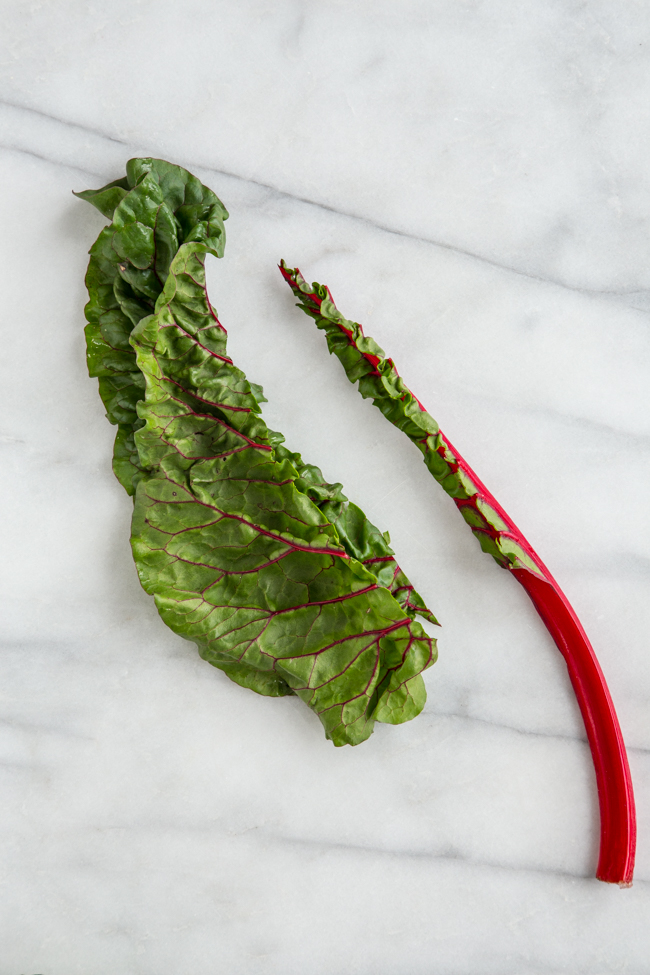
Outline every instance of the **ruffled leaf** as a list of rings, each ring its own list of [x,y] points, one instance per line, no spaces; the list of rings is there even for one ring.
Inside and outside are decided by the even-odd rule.
[[[435,644],[414,617],[436,621],[395,561],[387,533],[383,535],[342,492],[342,485],[326,483],[320,470],[283,446],[283,436],[268,429],[261,415],[262,389],[248,380],[227,355],[226,336],[205,291],[204,255],[223,253],[225,208],[207,188],[185,170],[159,160],[135,159],[127,164],[127,179],[81,195],[113,219],[92,248],[88,272],[87,339],[89,374],[97,376],[109,420],[118,425],[113,464],[116,476],[135,500],[132,536],[134,558],[143,587],[153,595],[162,618],[178,634],[196,643],[202,656],[236,682],[267,696],[297,695],[319,715],[328,736],[337,745],[358,743],[369,736],[376,720],[397,724],[418,714],[427,698],[420,673],[436,659]]]

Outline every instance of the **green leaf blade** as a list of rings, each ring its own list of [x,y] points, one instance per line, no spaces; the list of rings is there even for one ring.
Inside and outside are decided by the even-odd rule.
[[[397,565],[388,541],[342,493],[341,484],[327,484],[320,470],[282,446],[283,436],[268,429],[261,415],[262,393],[227,356],[226,337],[205,289],[204,255],[223,253],[225,208],[193,175],[160,160],[141,159],[127,164],[127,189],[121,184],[111,223],[91,249],[87,337],[89,370],[100,378],[100,391],[110,420],[117,425],[113,470],[134,500],[132,549],[141,584],[154,598],[161,617],[174,632],[198,645],[200,655],[242,686],[270,696],[298,695],[318,716],[335,745],[357,744],[370,736],[376,719],[396,723],[416,714],[426,698],[419,674],[436,659],[435,643],[415,620],[416,613],[435,621]]]

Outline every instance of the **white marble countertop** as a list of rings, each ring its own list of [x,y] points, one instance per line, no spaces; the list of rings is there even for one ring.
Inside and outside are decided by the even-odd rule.
[[[0,665],[0,975],[606,975],[650,971],[650,600],[649,596],[650,366],[650,10],[641,3],[471,2],[467,0],[278,0],[88,3],[5,3],[0,76],[2,368],[2,627]],[[267,392],[266,418],[391,535],[399,560],[439,616],[439,659],[426,676],[429,698],[424,714],[402,727],[382,726],[359,748],[333,749],[313,716],[296,699],[263,699],[231,683],[165,627],[138,583],[129,548],[130,501],[110,473],[111,429],[84,363],[83,318],[85,254],[104,221],[70,193],[120,177],[129,156],[158,155],[191,168],[229,207],[227,256],[209,267],[210,293],[229,332],[232,358]],[[361,321],[549,564],[580,614],[605,670],[629,748],[640,819],[635,887],[625,891],[595,881],[599,812],[590,755],[562,659],[515,581],[482,554],[451,503],[429,477],[416,451],[350,386],[316,330],[297,309],[275,266],[281,257],[330,286],[344,314]]]

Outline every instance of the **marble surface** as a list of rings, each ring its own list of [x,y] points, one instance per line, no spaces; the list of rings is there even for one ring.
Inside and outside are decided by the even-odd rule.
[[[0,75],[2,368],[0,427],[2,514],[0,700],[0,975],[561,975],[643,975],[650,967],[649,484],[650,136],[650,11],[645,3],[446,0],[275,0],[60,2],[3,3]],[[265,700],[231,683],[165,627],[137,581],[128,542],[131,503],[110,473],[112,430],[84,365],[83,325],[85,254],[104,220],[69,193],[116,178],[133,154],[160,155],[191,168],[220,195],[230,210],[226,258],[208,268],[211,295],[230,334],[231,355],[266,392],[265,417],[391,534],[400,561],[441,619],[439,663],[426,674],[429,701],[421,717],[401,727],[382,726],[359,748],[333,749],[313,716],[296,700]],[[330,286],[343,313],[362,322],[550,565],[584,621],[607,675],[629,749],[640,818],[635,887],[626,891],[594,881],[599,817],[589,750],[562,661],[519,586],[485,556],[408,443],[358,396],[292,299],[275,266],[281,257]]]

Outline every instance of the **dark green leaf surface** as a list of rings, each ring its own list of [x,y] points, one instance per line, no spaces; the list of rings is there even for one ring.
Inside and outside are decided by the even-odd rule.
[[[223,206],[186,171],[155,160],[131,160],[128,170],[128,189],[120,180],[92,194],[90,201],[106,214],[117,198],[113,219],[91,250],[87,338],[90,372],[98,376],[109,419],[118,424],[114,461],[115,472],[128,491],[136,493],[131,544],[142,585],[154,597],[162,618],[176,633],[195,642],[202,656],[237,682],[267,696],[297,695],[317,713],[334,744],[356,744],[369,736],[376,720],[399,723],[418,715],[426,698],[421,672],[435,660],[435,644],[414,618],[416,613],[436,622],[395,562],[389,542],[341,492],[341,485],[326,483],[320,471],[283,446],[282,436],[269,430],[260,415],[261,388],[251,384],[226,354],[226,335],[205,293],[204,255],[223,253]]]
[[[151,314],[166,279],[172,258],[183,241],[203,241],[209,252],[222,257],[225,241],[224,221],[229,214],[216,195],[185,170],[161,160],[133,158],[127,165],[127,176],[95,191],[85,191],[75,195],[91,203],[113,222],[99,236],[92,248],[86,280],[90,300],[85,308],[88,373],[99,378],[100,393],[110,422],[117,425],[113,465],[116,475],[129,494],[133,494],[142,471],[133,437],[138,426],[137,403],[143,398],[144,386],[129,340],[131,330],[143,316]]]
[[[437,423],[403,382],[392,360],[384,356],[384,352],[373,339],[365,335],[361,325],[345,318],[335,305],[328,287],[315,282],[310,286],[297,269],[288,268],[283,261],[279,268],[299,301],[299,307],[315,320],[317,327],[325,332],[330,353],[335,354],[343,366],[350,382],[357,383],[362,397],[370,399],[389,421],[405,433],[421,452],[428,470],[452,498],[485,552],[491,555],[502,568],[523,569],[540,576],[539,564],[513,532],[511,523],[486,489],[441,432]]]

